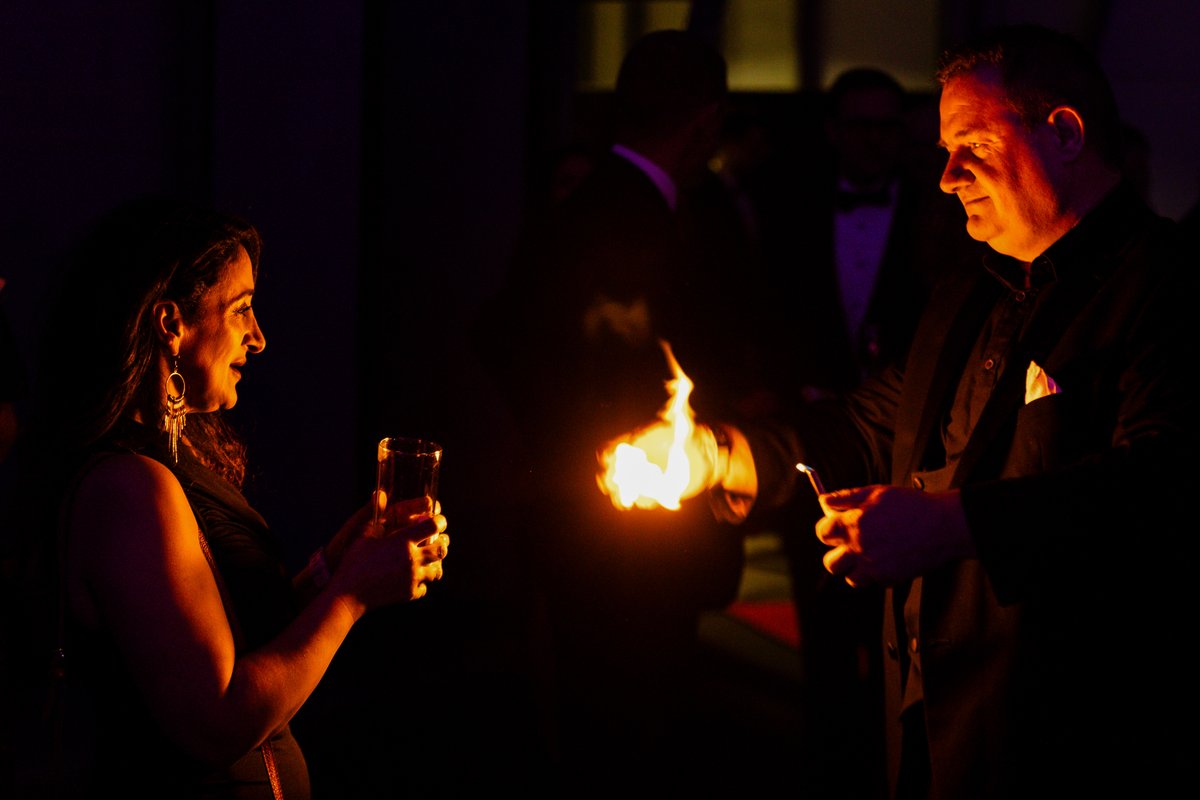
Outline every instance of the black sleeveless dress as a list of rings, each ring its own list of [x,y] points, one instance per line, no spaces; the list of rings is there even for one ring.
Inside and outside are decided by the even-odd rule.
[[[68,690],[66,705],[69,721],[66,744],[80,770],[74,782],[83,796],[189,798],[272,799],[273,795],[261,749],[255,749],[226,767],[199,764],[174,747],[158,727],[109,636],[87,636],[68,621],[66,642]],[[259,647],[279,634],[298,612],[290,580],[284,568],[278,543],[271,535],[266,524],[237,488],[203,465],[181,446],[178,465],[172,461],[158,433],[141,427],[121,430],[120,445],[108,445],[98,454],[135,453],[151,457],[168,467],[177,476],[208,544],[214,566],[219,573],[239,654]],[[287,725],[270,739],[285,800],[307,800],[310,796],[308,769],[299,746]]]

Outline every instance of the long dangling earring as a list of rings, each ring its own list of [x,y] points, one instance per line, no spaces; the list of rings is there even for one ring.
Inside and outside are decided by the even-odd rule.
[[[186,423],[185,399],[186,389],[186,382],[178,370],[178,357],[173,358],[172,373],[168,376],[166,390],[166,409],[163,419],[163,424],[168,433],[170,453],[174,461],[178,464],[178,451],[179,441]],[[179,394],[173,394],[171,390],[177,386]]]

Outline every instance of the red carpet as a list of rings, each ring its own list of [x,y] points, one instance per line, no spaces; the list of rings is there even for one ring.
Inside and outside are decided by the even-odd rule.
[[[771,601],[736,601],[725,610],[727,614],[744,622],[760,632],[790,647],[799,648],[799,631],[793,604],[790,600]]]

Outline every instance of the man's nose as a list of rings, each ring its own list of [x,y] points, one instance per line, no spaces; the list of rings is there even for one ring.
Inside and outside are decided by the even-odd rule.
[[[973,176],[956,155],[951,154],[948,158],[939,182],[940,189],[946,193],[953,193],[973,180]]]

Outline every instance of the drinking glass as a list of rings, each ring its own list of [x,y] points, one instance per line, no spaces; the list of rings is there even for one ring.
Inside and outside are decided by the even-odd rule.
[[[437,501],[439,471],[443,450],[440,444],[425,439],[406,437],[385,437],[379,443],[377,449],[377,489],[379,493],[375,505],[375,523],[380,523],[388,506],[400,501],[427,496],[433,504]]]

